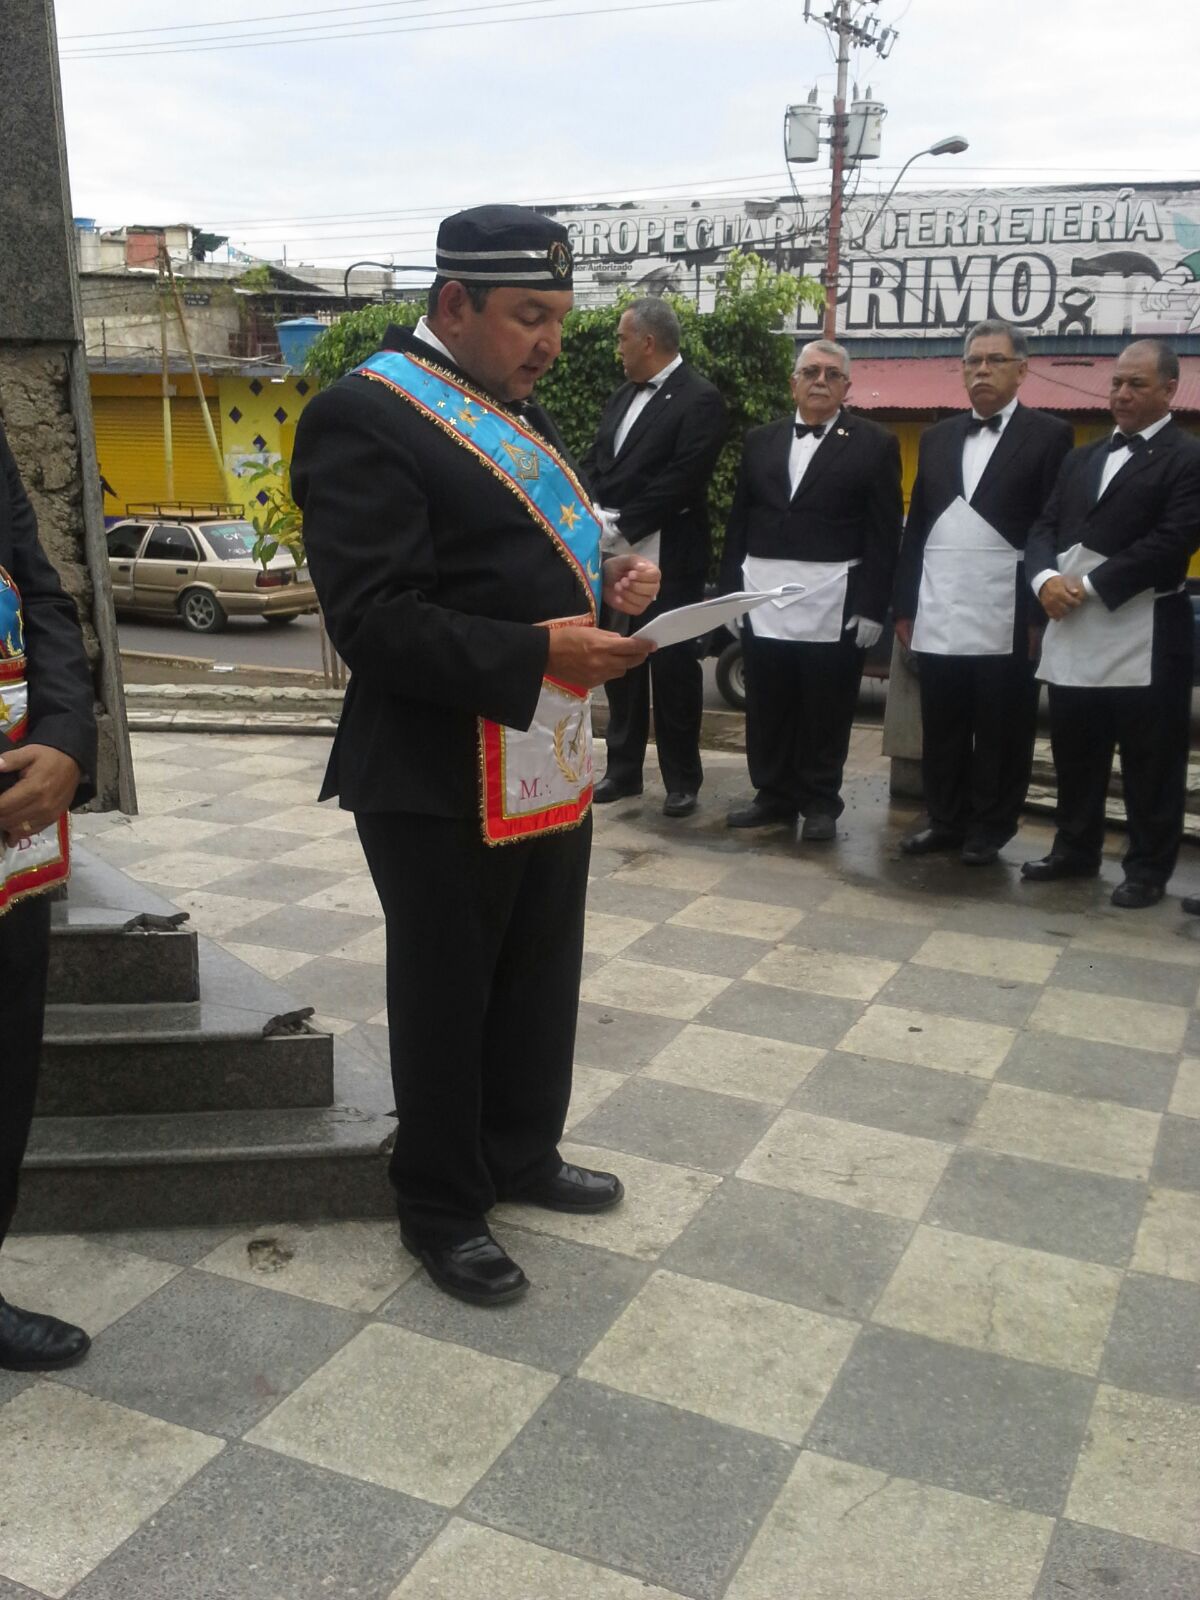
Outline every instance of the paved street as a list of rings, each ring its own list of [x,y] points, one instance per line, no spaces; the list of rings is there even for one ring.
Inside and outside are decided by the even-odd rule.
[[[1103,1600],[1196,1600],[1200,1585],[1200,924],[1182,917],[1175,894],[1200,889],[1200,858],[1189,850],[1164,905],[1126,914],[1108,906],[1121,840],[1113,836],[1102,881],[1023,887],[1016,867],[1048,846],[1048,827],[1030,823],[994,873],[896,854],[912,811],[889,805],[877,729],[856,730],[843,832],[835,846],[800,854],[782,832],[735,836],[721,824],[726,805],[747,792],[740,756],[710,755],[702,812],[680,826],[660,817],[661,790],[598,812],[576,1084],[565,1154],[624,1175],[628,1202],[609,1216],[574,1219],[506,1204],[495,1226],[535,1285],[521,1305],[483,1313],[436,1294],[386,1222],[206,1229],[12,1240],[4,1255],[4,1293],[83,1321],[97,1334],[89,1362],[55,1378],[0,1377],[0,1433],[22,1443],[0,1459],[0,1600],[191,1600]],[[385,1061],[382,923],[349,817],[314,803],[324,739],[170,733],[135,736],[142,816],[83,818],[77,836],[88,849],[190,912],[194,925]]]

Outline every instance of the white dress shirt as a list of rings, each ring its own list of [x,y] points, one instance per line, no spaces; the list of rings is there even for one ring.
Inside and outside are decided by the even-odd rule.
[[[614,456],[619,455],[634,424],[661,386],[682,363],[682,355],[677,355],[673,360],[651,379],[647,380],[647,386],[635,395],[624,413],[615,433],[613,450]]]
[[[459,364],[455,356],[433,332],[423,315],[414,327],[413,332],[416,337],[442,355],[454,366],[458,369]]]
[[[967,436],[963,443],[962,462],[963,493],[967,503],[971,501],[992,455],[1019,402],[1015,396],[998,414],[1001,420],[999,429],[994,430],[986,426]],[[972,412],[972,416],[979,420],[977,413]]]
[[[1102,496],[1120,469],[1131,460],[1134,452],[1127,447],[1112,450],[1107,457],[1102,471],[1098,496]],[[1172,420],[1172,413],[1168,414],[1156,422],[1139,431],[1141,439],[1148,441]],[[1031,586],[1035,595],[1039,594],[1042,587],[1049,579],[1060,575],[1056,568],[1047,568],[1037,574],[1032,581]],[[1096,597],[1096,592],[1089,578],[1085,575],[1082,582],[1085,593],[1090,597]],[[1118,437],[1121,430],[1114,430],[1112,438]]]
[[[790,492],[793,497],[817,449],[825,436],[838,424],[841,414],[840,410],[823,425],[824,431],[821,440],[811,433],[802,438],[793,435],[789,455],[789,468]],[[795,423],[805,425],[798,408],[795,414]]]

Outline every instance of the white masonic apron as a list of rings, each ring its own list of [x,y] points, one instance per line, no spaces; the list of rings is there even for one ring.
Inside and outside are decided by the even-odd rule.
[[[849,569],[859,564],[858,560],[838,562],[819,562],[746,557],[743,566],[743,578],[747,591],[762,593],[790,583],[804,584],[805,593],[776,598],[759,605],[748,615],[747,621],[756,637],[796,642],[835,643],[842,638]]]
[[[1060,619],[1048,622],[1037,677],[1050,684],[1080,688],[1146,687],[1151,681],[1155,592],[1148,588],[1111,613],[1098,598],[1090,598]],[[1063,576],[1080,577],[1088,574],[1108,559],[1078,543],[1062,554],[1058,565]]]
[[[926,544],[912,644],[913,651],[946,656],[1003,656],[1012,653],[1016,606],[1016,569],[1022,555],[960,496],[955,498],[933,525]]]

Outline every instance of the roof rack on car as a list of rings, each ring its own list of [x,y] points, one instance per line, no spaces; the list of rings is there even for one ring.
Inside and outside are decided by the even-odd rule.
[[[126,503],[125,516],[172,518],[176,520],[204,520],[229,517],[243,520],[246,513],[242,504],[210,502],[174,503],[155,502],[151,503]]]

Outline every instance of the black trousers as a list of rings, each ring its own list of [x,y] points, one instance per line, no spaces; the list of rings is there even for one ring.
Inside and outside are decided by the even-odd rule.
[[[1057,830],[1053,852],[1091,864],[1099,863],[1105,833],[1105,801],[1115,750],[1119,751],[1128,826],[1128,845],[1122,861],[1127,878],[1164,886],[1174,869],[1183,830],[1191,715],[1192,665],[1190,657],[1163,655],[1155,659],[1149,687],[1084,689],[1050,686],[1051,740],[1058,785]]]
[[[386,918],[390,1050],[399,1126],[390,1171],[402,1224],[428,1245],[459,1242],[482,1233],[483,1217],[492,1205],[554,1170],[570,1095],[591,835],[590,817],[577,829],[492,848],[482,842],[478,822],[405,813],[357,813],[357,827]]]
[[[918,656],[923,735],[922,765],[926,802],[931,824],[984,845],[1000,847],[1016,834],[1031,775],[1039,692],[1034,663],[1025,656],[945,656],[922,653]]]
[[[746,725],[748,767],[758,797],[765,803],[804,814],[838,817],[844,808],[840,791],[866,653],[844,638],[836,643],[789,642],[756,637],[749,628],[743,630],[747,698]]]
[[[688,641],[658,650],[644,664],[605,685],[609,711],[606,776],[621,785],[640,787],[650,726],[651,696],[657,754],[667,792],[698,792],[704,779],[699,748],[703,707],[703,674],[695,643]],[[662,612],[703,599],[703,578],[665,585],[657,601],[636,623],[640,627]]]
[[[3,1021],[0,1037],[0,1244],[5,1238],[16,1207],[19,1173],[26,1149],[33,1114],[44,1022],[50,938],[50,898],[41,895],[21,902],[0,917],[0,999]]]

